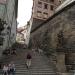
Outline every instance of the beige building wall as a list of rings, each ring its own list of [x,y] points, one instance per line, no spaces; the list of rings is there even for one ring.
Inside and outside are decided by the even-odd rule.
[[[33,18],[36,18],[45,20],[46,19],[53,14],[53,10],[50,10],[50,3],[42,1],[43,0],[34,0],[33,3],[33,7],[32,14]],[[52,5],[53,5],[53,4],[52,3]]]
[[[55,9],[61,4],[64,3],[62,2],[66,0],[33,0],[32,14],[31,19],[30,19],[32,22],[31,27],[31,31],[35,30],[35,28],[36,28],[47,19],[55,13]]]
[[[65,0],[33,0],[33,4],[32,13],[32,17],[34,18],[43,19],[44,20],[48,18],[52,15],[53,15],[54,11],[58,6],[59,5]]]

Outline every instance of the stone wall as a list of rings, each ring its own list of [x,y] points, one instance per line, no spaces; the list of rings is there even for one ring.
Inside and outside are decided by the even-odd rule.
[[[45,36],[45,32],[47,37],[48,36],[50,39],[49,38],[50,46],[56,49],[57,44],[58,40],[57,37],[58,39],[57,35],[61,30],[63,32],[63,36],[65,40],[66,43],[64,43],[66,48],[69,49],[70,49],[74,50],[75,48],[75,9],[74,11],[75,7],[74,3],[71,4],[60,11],[58,12],[43,23],[40,25],[40,27],[35,28],[31,33],[31,38],[34,42],[34,40],[38,40],[40,44],[41,42]]]
[[[37,27],[43,22],[46,20],[36,19],[38,18],[31,18],[33,19],[32,23],[32,27],[31,31],[35,29]]]
[[[64,39],[61,41],[64,43],[64,47],[63,45],[64,49],[63,50],[64,52],[67,56],[65,57],[64,58],[62,61],[62,64],[65,64],[65,61],[64,60],[67,59],[67,61],[69,61],[73,62],[75,59],[72,57],[75,56],[74,54],[75,50],[75,0],[74,2],[70,4],[61,10],[56,13],[51,17],[41,24],[40,25],[40,26],[31,31],[31,35],[30,42],[32,45],[32,47],[38,47],[43,48],[45,45],[54,50],[56,50],[58,46],[58,42],[60,47],[60,44],[58,39],[58,35],[62,30],[63,36]],[[61,56],[60,58],[57,54],[57,59],[59,57],[61,60]],[[62,51],[62,49],[58,49],[60,50],[61,53]],[[73,66],[72,64],[68,62],[68,63]],[[58,59],[57,60],[59,63]],[[62,66],[61,69],[63,68]],[[59,39],[61,39],[60,37]],[[68,58],[68,54],[69,56]],[[60,63],[59,65],[61,65]],[[43,44],[44,43],[46,44]]]

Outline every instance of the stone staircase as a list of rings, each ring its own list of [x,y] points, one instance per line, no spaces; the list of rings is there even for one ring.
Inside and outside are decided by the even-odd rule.
[[[53,65],[54,64],[50,62],[47,57],[43,54],[41,55],[36,52],[35,54],[32,52],[31,51],[32,57],[32,63],[29,69],[27,69],[25,64],[26,60],[25,58],[26,56],[27,51],[24,51],[24,50],[20,52],[16,55],[18,56],[12,56],[12,58],[8,57],[10,58],[6,60],[6,62],[14,61],[14,62],[16,66],[16,75],[56,75],[55,68]],[[1,71],[0,74],[1,75]],[[10,60],[11,61],[9,61],[9,60]]]

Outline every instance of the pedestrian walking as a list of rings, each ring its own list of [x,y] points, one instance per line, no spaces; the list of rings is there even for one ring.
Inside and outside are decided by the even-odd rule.
[[[26,64],[26,65],[28,69],[31,65],[31,61],[32,57],[30,53],[28,53],[26,59],[27,59]]]
[[[6,63],[3,67],[3,75],[8,75],[8,65]]]

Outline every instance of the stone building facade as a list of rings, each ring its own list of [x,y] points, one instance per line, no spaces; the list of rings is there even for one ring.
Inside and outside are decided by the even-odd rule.
[[[3,41],[1,42],[3,42],[0,46],[0,56],[2,54],[3,50],[10,48],[13,44],[14,42],[15,44],[16,39],[16,35],[17,21],[17,10],[18,4],[18,0],[0,0],[0,18],[4,21],[6,21],[6,25],[4,25],[4,30],[1,32],[0,37],[4,38],[3,39]]]
[[[32,20],[32,30],[38,26],[38,24],[40,24],[48,18],[54,14],[55,10],[59,5],[63,3],[64,0],[33,0],[32,14],[32,18],[31,16]]]
[[[75,61],[75,57],[74,59],[75,55],[75,1],[71,0],[73,1],[67,0],[66,1],[65,3],[68,1],[70,2],[63,8],[60,9],[62,10],[57,11],[54,15],[49,18],[48,19],[33,30],[31,32],[31,38],[30,43],[31,41],[32,46],[42,48],[42,50],[45,45],[46,47],[48,46],[50,47],[46,50],[49,50],[49,48],[55,51],[56,53],[56,62],[57,72],[61,73],[58,75],[69,75],[64,73],[70,72],[73,73],[75,69],[75,65],[74,67]],[[64,3],[63,7],[65,5]],[[44,43],[46,44],[43,44]]]

